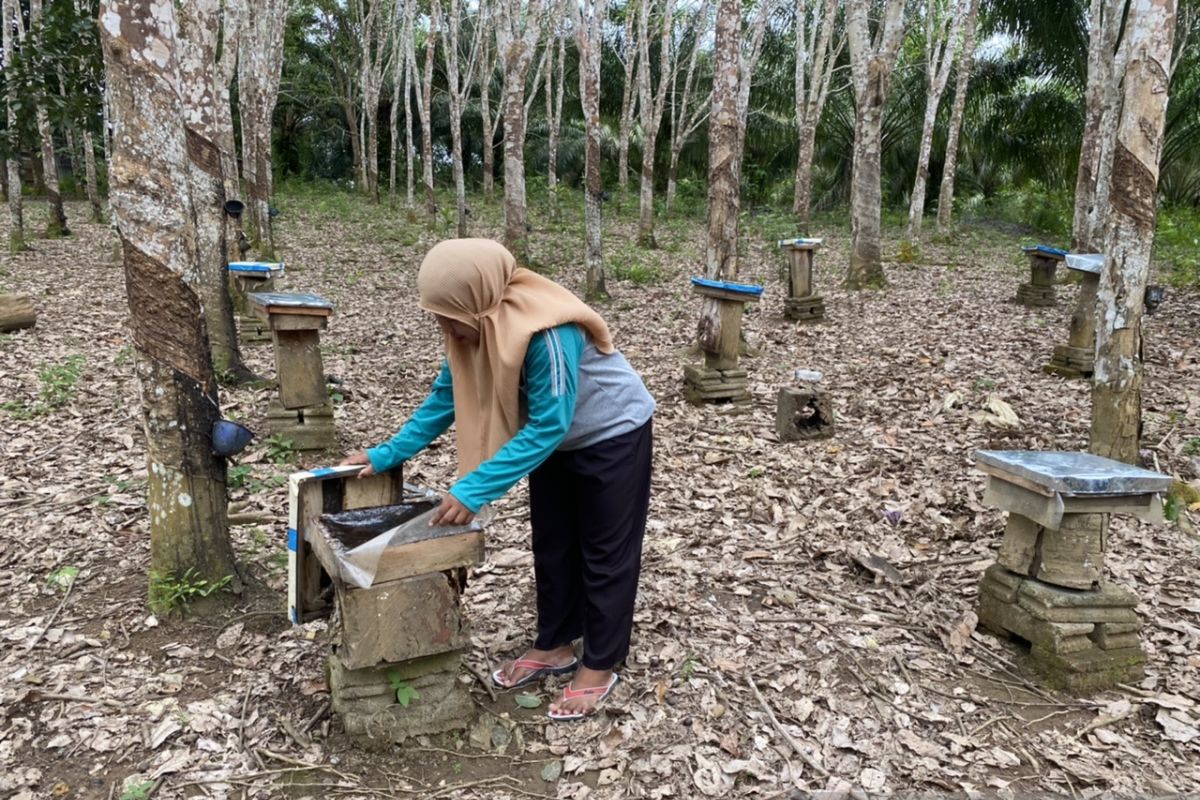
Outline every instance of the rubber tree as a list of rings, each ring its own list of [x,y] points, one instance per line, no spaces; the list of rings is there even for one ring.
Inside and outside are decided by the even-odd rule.
[[[1094,453],[1130,463],[1138,461],[1141,429],[1141,392],[1143,379],[1141,326],[1156,220],[1158,178],[1172,68],[1172,54],[1177,15],[1176,0],[1129,0],[1125,24],[1129,53],[1124,69],[1112,168],[1112,188],[1104,241],[1105,264],[1097,295],[1097,347],[1092,395],[1093,405],[1088,449]]]
[[[147,454],[152,593],[157,581],[205,581],[212,585],[227,581],[241,591],[228,533],[225,461],[213,453],[210,431],[219,416],[215,378],[200,297],[193,288],[201,275],[188,174],[189,162],[183,96],[191,89],[181,83],[174,4],[151,0],[104,0],[100,6],[99,25],[113,132],[110,181],[110,201],[122,251]]]
[[[467,12],[463,0],[449,0],[448,12],[442,26],[447,33],[442,50],[446,73],[450,118],[452,175],[455,187],[456,227],[458,238],[464,238],[468,235],[466,195],[463,157],[462,120],[464,108],[479,60],[480,46],[483,39],[487,34],[484,22],[484,8],[476,15],[466,63],[462,62],[461,28]]]
[[[526,80],[538,46],[546,0],[496,0],[495,39],[504,80],[503,112],[504,124],[504,243],[521,266],[529,266],[527,214],[524,167],[524,147],[526,136]]]
[[[602,227],[601,208],[603,188],[601,172],[601,142],[602,124],[600,114],[601,53],[603,45],[603,29],[607,11],[607,0],[569,0],[573,15],[580,61],[579,76],[581,97],[586,129],[585,168],[585,258],[587,266],[585,296],[589,301],[600,301],[607,298],[602,252]]]
[[[9,218],[8,249],[14,253],[28,249],[25,239],[24,216],[21,187],[20,160],[20,141],[16,110],[18,103],[16,82],[10,79],[6,84],[5,102],[6,118],[5,153],[4,166],[7,178]],[[3,62],[6,67],[12,64],[15,56],[16,16],[20,11],[18,0],[0,0],[0,22],[3,28],[2,33]]]
[[[810,220],[812,197],[812,172],[817,128],[827,100],[835,65],[845,42],[844,36],[834,37],[834,30],[841,3],[837,0],[795,0],[795,55],[794,92],[795,114],[798,132],[798,150],[792,213],[803,228]]]
[[[955,92],[948,124],[946,150],[938,201],[937,232],[942,235],[948,234],[951,226],[960,135],[962,128],[969,82],[973,71],[980,3],[979,0],[968,0],[966,17],[960,30],[961,37],[957,57],[957,68],[955,78]]]
[[[654,182],[656,147],[660,125],[664,114],[668,90],[673,84],[674,62],[673,33],[675,0],[641,0],[638,11],[638,99],[642,132],[642,156],[639,207],[638,244],[649,249],[657,247],[654,230]],[[650,56],[650,20],[653,12],[658,18],[659,59],[657,85],[654,84]]]
[[[53,131],[48,114],[45,95],[46,87],[45,76],[41,76],[34,100],[34,110],[39,139],[44,184],[48,207],[48,220],[45,234],[47,238],[57,238],[70,235],[62,198]],[[36,41],[42,36],[43,4],[42,0],[29,0],[29,19],[30,27],[28,35]],[[19,7],[16,20],[20,22]]]
[[[226,184],[220,145],[222,130],[219,109],[222,93],[217,55],[221,48],[221,0],[193,0],[179,6],[177,39],[180,82],[188,89],[182,96],[188,161],[189,188],[195,227],[199,279],[196,286],[204,311],[213,364],[217,374],[233,382],[244,382],[255,377],[244,365],[240,354],[229,287],[228,265],[229,257],[225,220]]]
[[[239,40],[238,79],[239,103],[242,138],[242,167],[248,195],[247,212],[257,234],[259,251],[264,258],[274,258],[275,246],[270,208],[270,201],[273,191],[272,156],[272,119],[278,96],[284,48],[284,31],[289,0],[254,0],[247,3],[246,25]]]
[[[926,69],[926,103],[913,188],[911,195],[907,229],[907,239],[914,240],[919,237],[922,227],[934,130],[942,96],[948,83],[965,5],[965,0],[927,0],[923,8]]]
[[[882,125],[892,74],[903,38],[906,0],[847,0],[847,29],[855,107],[854,149],[850,201],[851,230],[850,259],[844,286],[852,290],[885,287],[886,281],[882,267],[881,244],[882,210],[881,185]],[[875,10],[881,13],[872,31],[869,17]]]

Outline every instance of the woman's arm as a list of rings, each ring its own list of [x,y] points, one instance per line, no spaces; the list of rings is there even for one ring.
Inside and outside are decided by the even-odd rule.
[[[399,432],[388,441],[366,450],[366,454],[373,471],[377,473],[392,469],[418,453],[448,428],[454,420],[453,385],[448,363],[443,362],[441,370],[433,384],[429,395],[415,411]]]
[[[542,464],[565,439],[574,418],[579,363],[585,344],[584,337],[577,326],[570,324],[536,333],[531,339],[524,362],[529,421],[494,456],[455,484],[449,492],[473,514],[483,505],[500,497],[522,478]]]

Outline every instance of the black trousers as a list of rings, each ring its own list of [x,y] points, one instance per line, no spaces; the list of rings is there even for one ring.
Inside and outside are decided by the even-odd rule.
[[[530,502],[538,619],[536,649],[553,649],[583,637],[583,666],[599,670],[612,669],[626,657],[629,647],[650,492],[652,457],[652,420],[640,428],[579,450],[556,452],[530,475]]]

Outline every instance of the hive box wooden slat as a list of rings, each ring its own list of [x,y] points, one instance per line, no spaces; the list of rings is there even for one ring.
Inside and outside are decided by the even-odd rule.
[[[288,540],[289,564],[288,619],[294,623],[302,623],[306,614],[321,610],[324,605],[320,598],[330,579],[313,549],[324,541],[318,532],[320,516],[325,513],[398,503],[402,501],[404,494],[401,467],[364,478],[357,478],[362,466],[324,467],[292,474],[289,480],[289,507]]]
[[[469,632],[459,604],[460,585],[454,573],[436,572],[374,585],[367,589],[352,588],[341,582],[336,583],[338,609],[341,625],[337,632],[336,653],[346,667],[354,670],[384,663],[402,662],[461,649],[469,643]]]

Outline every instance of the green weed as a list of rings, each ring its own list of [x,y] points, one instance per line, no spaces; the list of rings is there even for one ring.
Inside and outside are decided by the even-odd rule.
[[[194,568],[189,568],[181,575],[154,571],[150,573],[149,600],[150,608],[157,614],[166,615],[174,613],[185,615],[190,604],[200,599],[206,598],[226,587],[232,580],[232,575],[227,575],[217,581],[213,581],[200,577]]]
[[[399,677],[399,673],[394,670],[389,670],[388,675],[389,684],[395,693],[397,702],[403,707],[407,708],[413,700],[418,700],[420,696],[417,690]]]
[[[699,662],[697,657],[694,653],[690,653],[681,665],[679,670],[680,676],[684,682],[690,681],[694,674]]]
[[[65,362],[58,364],[43,364],[38,372],[40,387],[38,400],[31,403],[24,401],[6,401],[0,408],[8,412],[18,419],[25,420],[47,414],[67,404],[75,394],[76,384],[84,369],[85,357],[77,354],[69,357]]]
[[[896,259],[898,263],[910,264],[918,262],[921,254],[919,244],[906,239],[900,242]]]
[[[246,483],[247,478],[252,474],[252,466],[240,464],[229,467],[227,477],[228,487],[234,489],[243,487]]]
[[[123,790],[119,797],[120,800],[147,800],[150,796],[150,790],[155,786],[155,781],[146,781],[133,784]]]
[[[1200,437],[1192,437],[1186,440],[1182,448],[1182,452],[1186,455],[1195,455],[1200,454]]]
[[[278,465],[286,464],[291,462],[295,454],[294,441],[285,437],[281,434],[275,434],[266,439],[267,451],[267,457],[274,463]]]

